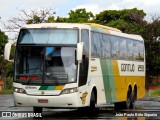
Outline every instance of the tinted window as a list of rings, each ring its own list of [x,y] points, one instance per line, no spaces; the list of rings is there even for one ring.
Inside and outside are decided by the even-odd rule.
[[[128,60],[133,60],[133,40],[128,39],[127,42],[127,50],[128,56]]]
[[[103,34],[103,38],[101,44],[102,44],[102,48],[101,53],[102,51],[102,57],[109,58],[110,58],[111,54],[110,56],[111,50],[111,44],[109,39],[109,35],[107,35]]]
[[[142,41],[138,41],[137,44],[138,42],[138,59],[140,60],[144,60],[144,46]]]
[[[134,60],[138,60],[139,59],[138,52],[138,46],[137,41],[134,40],[133,42],[133,46],[134,56]]]
[[[91,54],[92,56],[96,56],[96,52],[95,54],[96,51],[95,48],[96,48],[93,40],[93,33],[92,31],[91,38]]]
[[[91,47],[92,45],[91,49],[92,53],[92,56],[97,57],[101,57],[101,49],[102,45],[101,44],[102,39],[102,35],[103,34],[99,33],[92,32]]]
[[[102,34],[98,33],[94,33],[93,36],[94,43],[96,48],[96,51],[97,55],[95,56],[101,57],[101,44],[102,38]]]
[[[119,38],[115,36],[110,36],[111,44],[111,55],[113,59],[118,59],[119,49],[119,41],[118,40]]]
[[[121,59],[125,60],[127,56],[127,52],[126,39],[124,38],[120,38],[119,41],[119,52],[120,50],[119,55],[119,59]]]

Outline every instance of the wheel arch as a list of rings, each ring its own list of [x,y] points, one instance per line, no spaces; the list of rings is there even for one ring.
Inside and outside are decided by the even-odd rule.
[[[134,87],[133,91],[135,99],[136,101],[137,99],[137,84],[134,84]]]
[[[96,86],[92,86],[94,87],[92,88],[91,92],[91,94],[93,90],[95,97],[95,102],[97,105],[97,90]]]
[[[130,83],[128,86],[127,93],[128,91],[132,92],[132,85]]]

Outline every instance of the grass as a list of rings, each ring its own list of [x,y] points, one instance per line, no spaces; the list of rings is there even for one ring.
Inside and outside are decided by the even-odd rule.
[[[156,90],[150,90],[146,92],[146,96],[155,96],[153,97],[157,96],[160,96],[160,89]]]
[[[4,90],[0,91],[0,94],[12,94],[13,93],[13,89],[2,89]]]

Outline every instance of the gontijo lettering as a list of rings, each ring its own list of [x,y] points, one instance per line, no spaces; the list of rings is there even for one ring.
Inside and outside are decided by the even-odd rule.
[[[133,64],[121,64],[121,71],[128,72],[134,72],[135,70],[135,65]]]

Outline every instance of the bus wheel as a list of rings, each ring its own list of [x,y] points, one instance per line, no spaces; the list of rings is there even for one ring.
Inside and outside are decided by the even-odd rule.
[[[95,98],[95,94],[92,90],[90,102],[90,108],[89,106],[90,111],[95,111],[95,102],[96,102]]]
[[[36,113],[42,113],[42,111],[43,107],[33,107],[33,112]]]
[[[125,103],[126,103],[125,107],[127,108],[125,109],[129,109],[131,104],[131,94],[130,89],[127,93],[127,99]]]
[[[131,101],[130,105],[130,109],[134,109],[135,107],[135,97],[134,93],[131,93],[130,96]]]
[[[135,97],[134,93],[129,90],[127,94],[126,108],[127,109],[134,109],[135,107]]]

